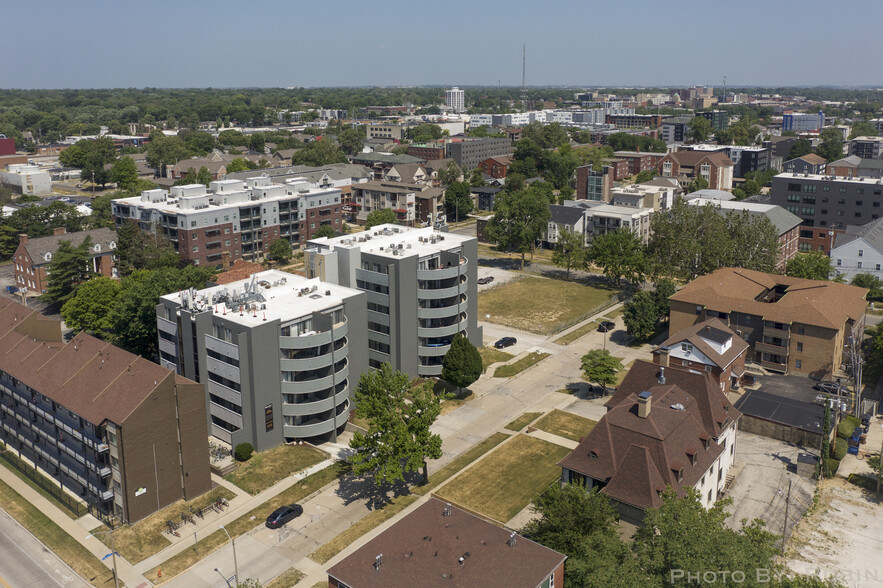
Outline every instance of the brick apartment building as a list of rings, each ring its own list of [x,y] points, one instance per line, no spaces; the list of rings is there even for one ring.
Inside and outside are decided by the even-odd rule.
[[[695,178],[702,177],[707,180],[709,189],[728,191],[732,189],[733,169],[733,163],[726,154],[719,152],[705,152],[689,150],[670,153],[666,155],[659,161],[657,168],[658,176],[677,178],[680,185],[685,189]]]
[[[511,156],[496,156],[482,161],[478,164],[478,168],[484,174],[497,179],[501,179],[506,177],[509,165],[510,165],[513,159]]]
[[[633,176],[638,174],[643,171],[651,171],[657,174],[657,167],[659,162],[665,155],[665,153],[637,152],[620,151],[613,153],[617,159],[626,160],[628,165],[627,174]]]
[[[414,143],[408,146],[407,155],[418,158],[424,161],[430,161],[444,159],[446,151],[444,143]]]
[[[243,258],[248,260],[261,259],[275,239],[284,238],[294,247],[304,244],[322,226],[329,226],[339,233],[343,223],[341,190],[334,188],[313,188],[302,178],[292,179],[283,184],[274,184],[268,176],[248,178],[244,183],[238,180],[222,180],[211,182],[208,189],[201,184],[173,187],[168,191],[157,189],[142,192],[141,196],[113,200],[111,213],[118,227],[124,222],[137,222],[142,230],[158,232],[169,239],[183,260],[198,265],[221,266],[224,252],[230,252],[231,261]]]
[[[587,165],[576,168],[577,187],[574,196],[574,200],[584,200],[609,202],[611,198],[611,191],[614,172],[610,167],[606,166],[601,170],[595,171],[592,165]]]
[[[506,138],[455,138],[446,143],[446,152],[445,157],[453,159],[464,173],[469,173],[478,166],[480,162],[492,157],[512,155],[513,150],[510,140]]]
[[[9,447],[71,493],[79,496],[101,517],[113,516],[124,522],[135,522],[180,499],[190,500],[211,489],[205,404],[203,387],[161,366],[81,332],[65,344],[59,322],[45,317],[39,313],[7,299],[0,299],[0,437]]]
[[[845,361],[844,346],[850,337],[861,337],[864,327],[867,289],[829,281],[810,280],[735,268],[722,268],[690,283],[670,298],[670,331],[675,333],[711,318],[717,318],[749,344],[747,359],[757,361],[766,369],[784,373],[810,374],[821,377],[830,376]]]
[[[606,124],[612,124],[618,129],[630,129],[653,128],[660,128],[663,118],[661,115],[626,114],[610,114],[605,117]]]
[[[19,289],[27,289],[28,293],[36,296],[46,292],[48,281],[48,270],[54,255],[63,241],[69,241],[74,248],[80,246],[88,237],[92,244],[89,250],[90,262],[90,270],[95,273],[110,277],[116,276],[114,257],[117,237],[115,230],[103,228],[67,234],[64,227],[55,229],[52,236],[31,239],[25,234],[19,235],[19,244],[13,256],[15,284]]]

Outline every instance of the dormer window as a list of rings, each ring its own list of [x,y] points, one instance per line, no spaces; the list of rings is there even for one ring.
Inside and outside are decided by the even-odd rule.
[[[681,343],[681,348],[683,352],[688,354],[692,353],[693,349],[693,345],[689,343]]]
[[[100,253],[101,251],[101,246],[100,244],[96,244],[93,246],[93,250],[97,253]]]
[[[113,250],[116,249],[117,244],[113,241],[112,241],[110,242],[109,243],[109,249]]]
[[[707,451],[710,447],[710,440],[711,439],[707,438],[703,440],[704,442],[704,449]]]
[[[684,469],[683,467],[678,470],[677,475],[677,480],[678,482],[682,482],[684,477]]]
[[[51,261],[52,257],[52,254],[48,252],[44,254],[44,260],[48,262]]]
[[[694,452],[690,454],[691,464],[691,465],[695,466],[697,462],[697,454],[698,453]]]
[[[594,451],[590,451],[589,455],[590,459],[596,459],[598,458],[598,454]]]

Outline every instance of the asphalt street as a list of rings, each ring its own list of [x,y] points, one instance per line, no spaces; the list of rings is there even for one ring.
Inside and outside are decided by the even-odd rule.
[[[50,588],[54,587],[75,588],[85,588],[89,586],[53,553],[22,527],[4,511],[0,510],[0,588]]]

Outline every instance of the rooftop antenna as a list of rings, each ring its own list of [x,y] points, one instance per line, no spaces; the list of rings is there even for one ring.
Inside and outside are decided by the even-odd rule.
[[[726,101],[726,75],[724,75],[723,78],[723,90],[722,101],[725,105]]]
[[[512,531],[508,540],[507,543],[509,547],[514,547],[516,544],[516,532]]]
[[[523,44],[523,52],[522,75],[522,90],[521,94],[522,106],[522,110],[524,110],[526,106],[527,95],[526,92],[526,44]]]

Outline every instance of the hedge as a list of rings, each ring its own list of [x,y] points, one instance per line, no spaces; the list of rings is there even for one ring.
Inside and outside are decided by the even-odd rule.
[[[861,421],[852,415],[844,415],[841,419],[841,421],[838,426],[837,434],[840,439],[847,439],[851,437],[856,427],[861,426]]]
[[[241,462],[248,461],[252,455],[254,451],[254,447],[249,443],[239,443],[235,448],[234,452],[234,456],[236,460]]]
[[[840,464],[839,460],[832,458],[828,458],[827,463],[828,472],[828,476],[833,478],[836,474]]]
[[[846,440],[841,438],[837,438],[835,444],[833,454],[834,460],[842,460],[847,453],[848,449],[848,445]]]

